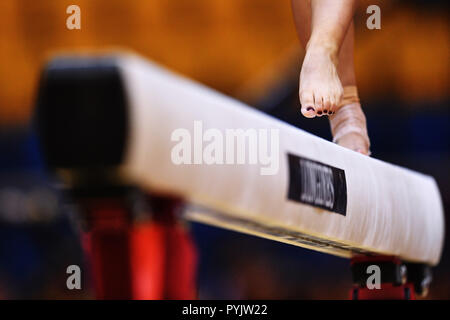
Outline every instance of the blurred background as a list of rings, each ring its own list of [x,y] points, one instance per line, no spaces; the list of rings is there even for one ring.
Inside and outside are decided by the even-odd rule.
[[[89,278],[83,279],[87,289],[80,293],[65,289],[66,265],[85,263],[77,230],[73,226],[74,210],[54,186],[54,178],[44,170],[34,132],[30,125],[42,63],[52,54],[59,51],[102,49],[117,47],[130,49],[146,57],[321,137],[332,138],[326,118],[306,119],[301,117],[297,91],[303,52],[297,39],[289,0],[69,0],[1,0],[0,5],[0,298],[91,298]],[[367,116],[373,157],[432,175],[439,184],[446,212],[450,205],[450,168],[449,45],[450,33],[448,1],[430,0],[389,1],[361,0],[355,17],[356,35],[356,69],[361,101]],[[303,249],[201,225],[193,224],[191,228],[199,250],[200,262],[198,275],[199,297],[207,299],[346,299],[352,282],[348,260]],[[447,239],[441,263],[435,269],[429,298],[450,299],[450,251]],[[365,9],[373,3],[381,7],[381,30],[367,30]],[[81,30],[67,30],[66,25],[66,7],[76,3],[81,9]]]

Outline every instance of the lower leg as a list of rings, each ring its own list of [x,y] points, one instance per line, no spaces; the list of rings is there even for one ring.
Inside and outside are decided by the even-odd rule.
[[[343,86],[343,96],[337,106],[337,110],[335,114],[329,116],[330,124],[333,136],[333,141],[342,146],[366,155],[370,154],[370,143],[367,131],[366,120],[360,104],[356,85],[356,81],[354,61],[354,26],[352,22],[345,37],[339,54],[338,73],[340,79]]]
[[[305,24],[310,22],[310,34],[306,46],[306,52],[300,76],[300,88],[299,93],[300,99],[303,109],[303,114],[308,117],[330,115],[337,111],[337,106],[342,96],[343,90],[341,82],[338,75],[338,66],[340,50],[351,22],[356,0],[312,0],[307,2],[300,0],[293,0],[294,7],[299,6],[305,13],[298,13],[294,11],[294,15],[300,14],[300,20],[296,18],[300,30]],[[301,21],[309,14],[308,18]],[[301,32],[306,34],[305,30]]]
[[[302,96],[302,92],[306,87],[302,81],[305,77],[300,77],[300,98],[302,105],[302,112],[304,116],[309,117],[321,116],[323,114],[329,114],[334,141],[343,146],[358,152],[365,154],[369,154],[369,140],[367,135],[366,122],[365,117],[361,109],[356,88],[356,80],[354,68],[354,30],[353,21],[346,31],[343,38],[336,64],[336,70],[340,83],[343,87],[341,96],[334,98],[337,100],[330,99],[329,103],[317,106],[315,96],[309,97]],[[312,13],[311,0],[292,0],[292,5],[297,32],[301,43],[307,51],[307,56],[309,50],[309,64],[318,64],[323,63],[320,56],[320,52],[312,51],[310,43],[312,28],[314,28]],[[302,73],[304,76],[315,72],[314,67],[305,69],[305,61],[302,68]],[[319,76],[320,80],[327,85],[326,81],[329,77],[320,78],[320,73]],[[333,102],[335,103],[335,108],[329,106]],[[331,115],[326,111],[331,111]]]

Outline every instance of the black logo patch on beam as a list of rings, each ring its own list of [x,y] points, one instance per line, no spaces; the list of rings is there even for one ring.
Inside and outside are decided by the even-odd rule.
[[[346,178],[344,170],[316,161],[291,154],[288,154],[289,176],[289,180],[288,199],[328,210],[346,216],[347,198]]]

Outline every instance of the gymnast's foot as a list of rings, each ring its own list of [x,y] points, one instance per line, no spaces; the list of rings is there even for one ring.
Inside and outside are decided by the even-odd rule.
[[[301,105],[301,111],[304,116],[308,118],[312,118],[316,116],[331,115],[337,111],[337,107],[343,93],[343,89],[338,74],[336,66],[337,62],[337,52],[334,50],[321,45],[316,45],[309,43],[307,47],[307,51],[303,63],[300,75],[300,88],[299,93]]]
[[[367,130],[366,118],[363,112],[358,98],[357,91],[355,86],[344,87],[344,94],[342,99],[335,114],[329,117],[331,130],[333,135],[333,141],[342,146],[365,155],[370,155],[370,142]]]
[[[348,133],[348,134],[344,136],[339,139],[338,144],[344,147],[360,153],[364,155],[370,155],[368,141],[363,135],[356,133]]]

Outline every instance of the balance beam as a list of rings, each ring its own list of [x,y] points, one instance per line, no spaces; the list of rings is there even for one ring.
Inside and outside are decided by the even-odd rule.
[[[263,237],[344,257],[351,257],[357,254],[393,255],[405,261],[433,265],[439,263],[444,239],[443,207],[435,180],[431,177],[348,150],[276,119],[201,85],[136,56],[127,53],[95,56],[64,56],[51,60],[43,71],[36,113],[37,124],[48,166],[64,172],[71,171],[96,173],[107,171],[110,177],[139,187],[149,193],[165,194],[181,198],[189,204],[185,213],[186,219]]]

